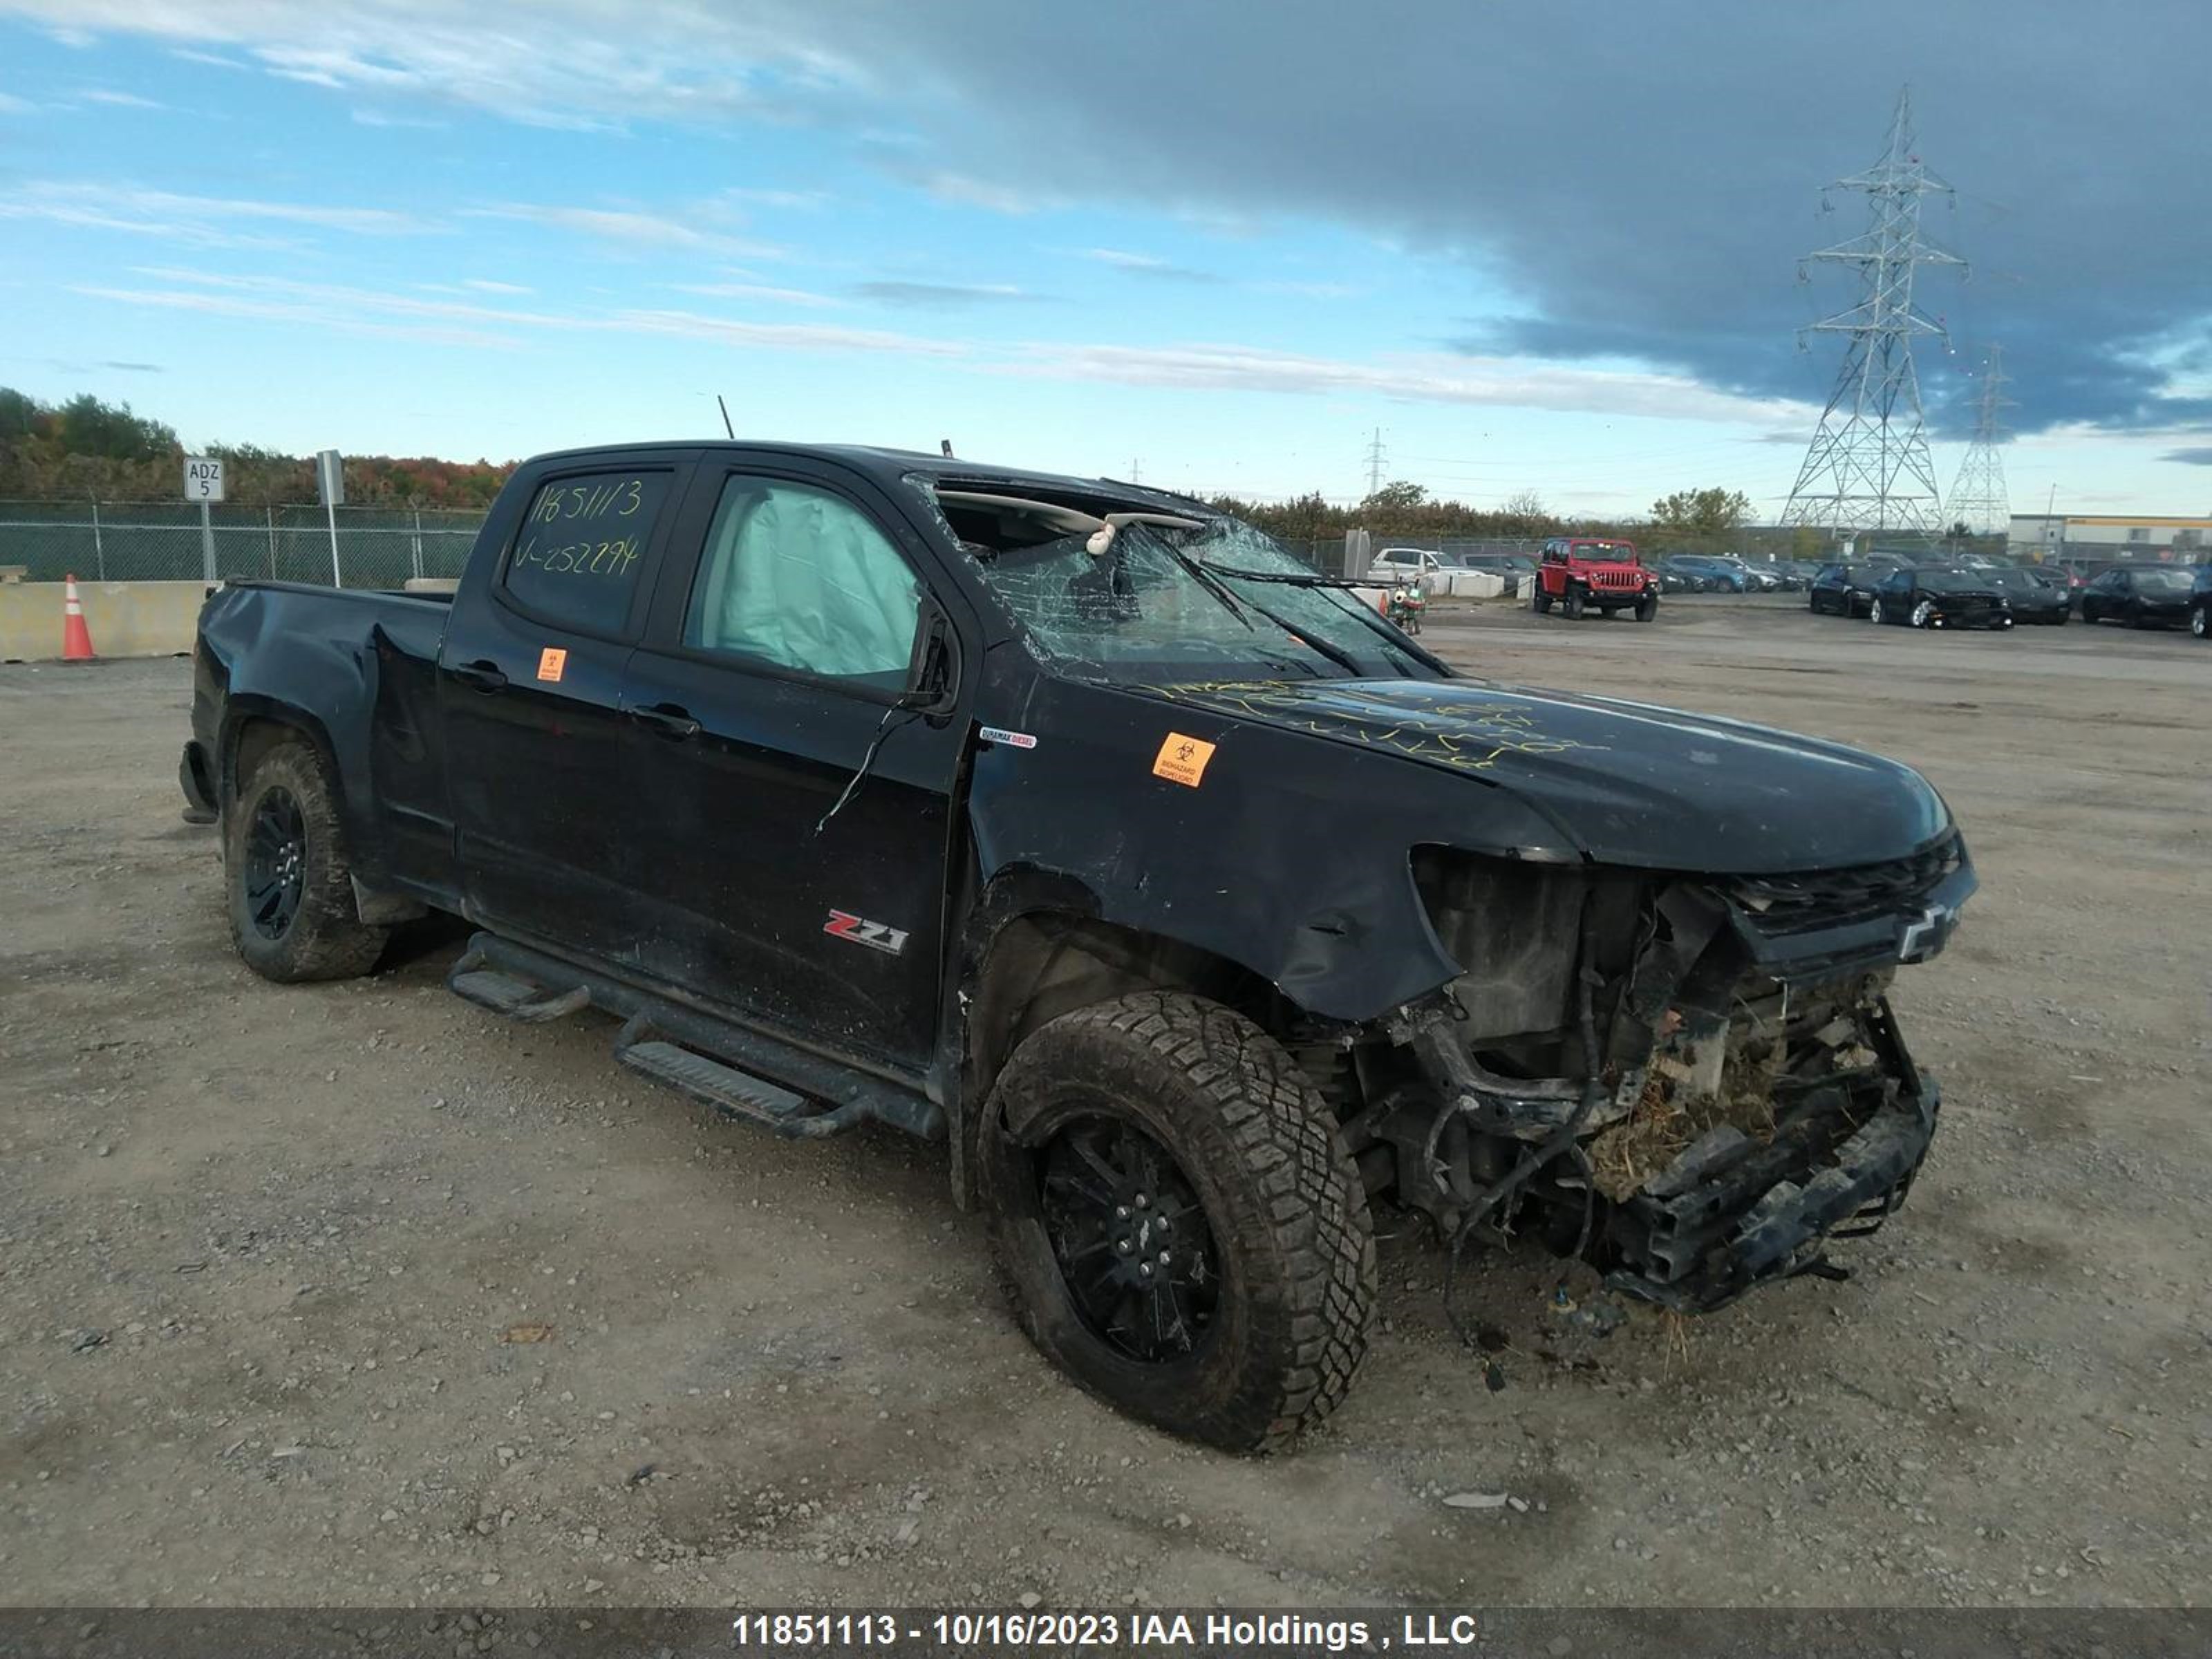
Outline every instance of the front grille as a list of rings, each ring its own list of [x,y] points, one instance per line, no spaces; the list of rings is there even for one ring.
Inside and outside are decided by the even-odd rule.
[[[1641,574],[1625,572],[1598,572],[1593,574],[1590,579],[1595,586],[1601,587],[1634,589],[1643,587],[1645,579]]]
[[[1927,851],[1905,859],[1848,869],[1798,874],[1737,878],[1729,884],[1729,897],[1757,916],[1766,931],[1800,933],[1919,911],[1931,891],[1960,866],[1963,854],[1955,835]]]

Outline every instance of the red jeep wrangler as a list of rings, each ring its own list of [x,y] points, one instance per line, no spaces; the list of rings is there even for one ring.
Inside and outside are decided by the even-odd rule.
[[[1652,621],[1658,608],[1660,585],[1656,574],[1641,564],[1635,544],[1625,540],[1556,537],[1545,542],[1533,595],[1533,607],[1539,614],[1548,612],[1555,602],[1561,604],[1568,619],[1578,619],[1587,609],[1595,608],[1608,616],[1617,610],[1632,610],[1638,622]]]

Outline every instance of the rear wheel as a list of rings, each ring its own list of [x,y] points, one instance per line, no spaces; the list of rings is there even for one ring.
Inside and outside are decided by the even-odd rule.
[[[1086,1389],[1121,1409],[1178,1434],[1237,1451],[1273,1450],[1325,1417],[1343,1400],[1363,1356],[1377,1269],[1365,1193],[1324,1106],[1291,1056],[1246,1018],[1184,994],[1149,991],[1078,1010],[1049,1022],[1021,1043],[999,1079],[979,1148],[979,1183],[1022,1323],[1038,1348]]]
[[[223,839],[227,905],[234,943],[248,966],[265,978],[284,982],[354,977],[369,971],[381,951],[389,930],[360,921],[334,797],[318,753],[304,738],[286,738],[260,753],[240,783],[225,816]]]

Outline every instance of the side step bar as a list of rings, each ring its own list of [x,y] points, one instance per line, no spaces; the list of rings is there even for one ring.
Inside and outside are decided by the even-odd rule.
[[[767,1036],[496,935],[478,933],[448,975],[448,988],[471,1002],[518,1019],[539,1023],[594,1006],[626,1019],[615,1047],[619,1062],[733,1116],[760,1122],[787,1137],[818,1139],[875,1119],[927,1140],[945,1138],[942,1109],[921,1094]]]

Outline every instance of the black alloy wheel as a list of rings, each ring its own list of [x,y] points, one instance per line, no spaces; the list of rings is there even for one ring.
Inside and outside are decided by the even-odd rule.
[[[255,932],[266,940],[281,940],[289,933],[299,912],[305,885],[306,829],[301,805],[289,790],[276,787],[262,794],[247,830],[244,878],[249,919]]]
[[[1132,1123],[1103,1115],[1079,1119],[1057,1133],[1037,1160],[1040,1213],[1071,1303],[1087,1329],[1116,1351],[1142,1364],[1183,1360],[1200,1352],[1212,1334],[1221,1292],[1221,1277],[1213,1234],[1197,1193],[1175,1159],[1158,1141]]]

